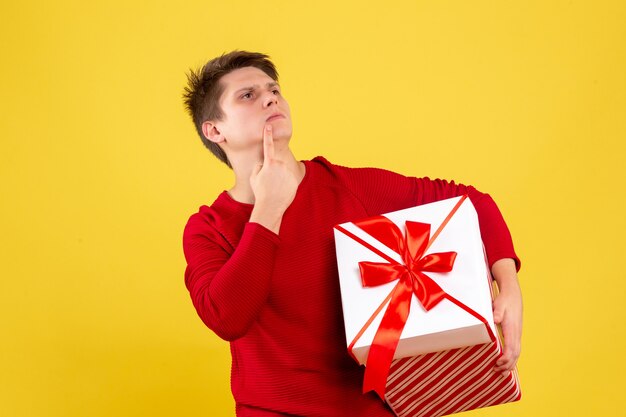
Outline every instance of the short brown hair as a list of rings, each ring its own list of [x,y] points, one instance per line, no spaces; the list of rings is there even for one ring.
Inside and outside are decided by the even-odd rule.
[[[234,50],[224,54],[209,61],[201,68],[195,71],[191,69],[187,75],[188,83],[184,90],[183,97],[185,106],[193,121],[203,143],[217,158],[232,168],[225,153],[217,143],[212,142],[203,135],[202,124],[206,121],[221,120],[224,115],[219,105],[219,100],[225,87],[218,81],[225,75],[234,70],[245,67],[256,67],[263,71],[275,81],[278,81],[278,73],[273,63],[269,60],[269,56],[261,53]]]

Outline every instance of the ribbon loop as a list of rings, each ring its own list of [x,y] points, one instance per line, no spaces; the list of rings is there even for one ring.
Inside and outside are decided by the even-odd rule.
[[[456,258],[456,252],[440,252],[442,253],[430,254],[425,256],[419,260],[417,267],[421,270],[429,272],[449,272],[452,270],[454,262]]]
[[[399,264],[394,264],[370,262],[359,262],[359,266],[362,284],[365,287],[372,287],[385,284],[399,279],[400,275],[406,271],[406,266]]]
[[[419,260],[426,249],[429,241],[430,233],[430,224],[409,221],[405,221],[406,229],[406,240],[409,251],[410,258],[413,263]]]
[[[389,248],[401,255],[405,252],[404,241],[402,232],[395,223],[383,216],[376,216],[357,222],[355,224]]]

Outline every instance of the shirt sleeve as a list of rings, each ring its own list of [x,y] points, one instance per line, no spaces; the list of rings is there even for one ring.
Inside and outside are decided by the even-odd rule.
[[[439,179],[432,180],[427,177],[420,178],[406,176],[390,171],[378,168],[353,168],[339,167],[338,175],[342,177],[346,185],[355,196],[362,203],[369,215],[377,215],[406,208],[467,194],[478,214],[480,229],[490,268],[498,259],[511,258],[515,261],[517,271],[521,267],[521,262],[515,251],[509,229],[498,207],[489,194],[480,192],[475,187]]]
[[[246,223],[239,243],[231,255],[219,242],[219,234],[193,215],[189,220],[183,235],[183,247],[187,265],[185,272],[185,283],[197,312],[203,322],[221,338],[230,341],[243,337],[254,322],[268,297],[275,256],[280,239],[276,234],[258,223],[250,222]]]

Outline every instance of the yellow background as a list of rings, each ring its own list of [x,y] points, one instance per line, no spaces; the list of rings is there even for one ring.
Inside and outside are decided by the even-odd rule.
[[[470,184],[494,196],[506,218],[523,264],[520,275],[525,299],[523,350],[519,365],[524,398],[519,403],[471,412],[474,416],[624,416],[625,330],[624,216],[626,115],[626,7],[623,1],[438,1],[370,2],[224,1],[117,1],[5,2],[0,6],[1,64],[0,170],[1,174],[0,249],[0,416],[233,416],[229,383],[229,347],[206,329],[194,311],[183,282],[182,230],[189,215],[232,184],[231,173],[203,148],[181,103],[186,70],[234,48],[267,52],[277,64],[294,119],[293,151],[300,160],[323,154],[333,162],[351,166],[379,166],[409,175],[447,178]]]

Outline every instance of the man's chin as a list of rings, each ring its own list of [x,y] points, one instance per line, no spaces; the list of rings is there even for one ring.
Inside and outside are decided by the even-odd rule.
[[[287,141],[287,142],[291,139],[292,135],[292,131],[291,130],[276,128],[273,127],[273,137],[274,141]]]

